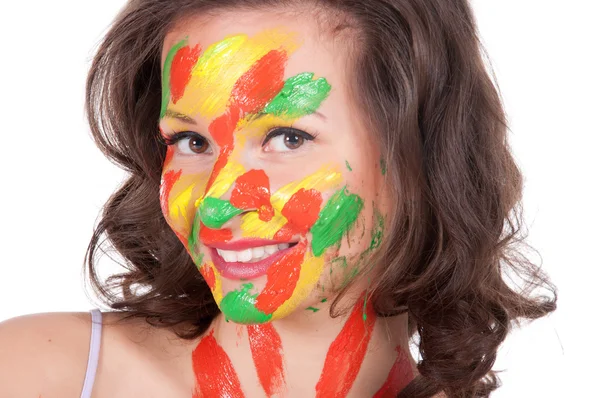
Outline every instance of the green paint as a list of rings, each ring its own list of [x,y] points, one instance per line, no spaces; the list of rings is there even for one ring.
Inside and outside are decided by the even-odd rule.
[[[196,247],[198,243],[199,234],[201,225],[201,221],[199,212],[199,208],[196,212],[196,214],[192,225],[192,229],[189,236],[188,237],[188,249],[191,253],[195,253],[196,251]]]
[[[346,166],[349,171],[353,171],[348,161],[346,159]]]
[[[382,175],[385,175],[387,172],[387,165],[385,160],[383,156],[380,159],[380,166]]]
[[[323,298],[321,301],[321,303],[323,303],[327,302],[327,298]]]
[[[197,267],[200,268],[203,266],[203,262],[204,254],[202,253],[197,254],[199,255],[194,256],[193,260]]]
[[[314,313],[318,312],[319,310],[318,308],[312,307],[307,307],[306,310],[309,310],[313,312]]]
[[[366,322],[367,320],[367,294],[365,291],[365,295],[363,307],[363,321]]]
[[[241,291],[235,290],[228,293],[222,300],[219,307],[225,316],[227,321],[231,320],[232,321],[241,324],[259,324],[267,322],[271,319],[272,315],[268,315],[257,309],[255,306],[257,294],[253,295],[250,294],[250,290],[254,287],[252,283],[247,283],[242,285]]]
[[[244,211],[235,207],[229,202],[229,201],[211,197],[206,197],[202,202],[199,208],[199,213],[202,223],[209,228],[214,229],[219,229],[228,221],[235,216],[240,214]]]
[[[372,238],[369,250],[373,250],[380,247],[383,239],[384,227],[385,221],[383,215],[379,212],[375,206],[374,207],[375,227],[374,225],[371,236]]]
[[[332,246],[341,244],[341,241],[344,235],[356,221],[360,212],[363,207],[363,200],[358,196],[354,194],[349,194],[346,187],[345,187],[333,195],[321,211],[318,219],[311,229],[312,238],[312,250],[316,257],[323,254],[326,249]]]
[[[324,77],[313,81],[314,73],[307,72],[301,73],[286,80],[282,89],[275,97],[265,108],[263,113],[272,114],[277,116],[294,119],[314,113],[329,94],[331,89],[330,85]]]
[[[160,118],[164,118],[169,103],[171,94],[170,89],[170,82],[171,68],[174,57],[177,52],[178,51],[187,44],[187,37],[173,46],[169,51],[165,60],[162,77],[162,102],[161,107]]]

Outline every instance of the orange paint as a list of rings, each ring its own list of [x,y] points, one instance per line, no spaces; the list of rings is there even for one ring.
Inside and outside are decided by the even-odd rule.
[[[172,61],[171,68],[170,85],[172,104],[176,104],[178,100],[182,98],[185,91],[185,89],[191,78],[191,74],[192,70],[196,64],[201,52],[201,46],[197,45],[192,48],[188,46],[183,47],[177,51]]]
[[[230,200],[231,204],[239,209],[246,210],[258,210],[259,218],[263,221],[267,222],[271,220],[274,214],[273,208],[271,204],[270,199],[269,179],[264,170],[251,170],[237,178]]]
[[[285,380],[282,354],[283,350],[280,336],[271,323],[259,325],[251,325],[247,327],[249,341],[253,359],[260,382],[267,396],[270,397],[276,394],[281,394],[285,386]]]
[[[165,161],[164,159],[163,165],[163,169],[167,168],[171,161],[174,155],[174,147],[172,146],[168,146],[166,152]]]
[[[364,295],[355,305],[349,317],[341,331],[329,348],[321,375],[316,387],[316,398],[323,398],[346,397],[352,386],[357,376],[365,356],[375,323],[376,315],[369,302],[364,308]],[[366,320],[363,320],[363,308],[366,312]]]
[[[203,244],[209,246],[212,244],[219,242],[226,242],[232,240],[233,236],[231,229],[211,229],[203,225],[202,225],[200,229],[200,239]]]
[[[307,245],[306,240],[300,242],[295,246],[285,255],[269,267],[267,274],[267,281],[265,287],[256,299],[255,307],[266,314],[271,314],[292,296],[300,275],[300,271],[305,254]]]
[[[193,368],[196,379],[196,388],[192,398],[244,398],[239,379],[227,354],[214,338],[214,331],[211,331],[208,335],[203,338],[193,352],[192,355]]]
[[[213,268],[208,265],[209,264],[205,264],[201,267],[200,268],[200,272],[203,277],[211,290],[215,290],[214,289],[216,285],[216,279],[215,274]]]
[[[174,185],[181,176],[182,174],[182,170],[177,171],[171,170],[163,175],[163,180],[161,185],[160,194],[160,199],[161,207],[163,214],[168,214],[168,199],[171,191]]]
[[[395,348],[398,353],[397,359],[392,367],[384,384],[380,389],[372,398],[394,398],[413,380],[414,376],[409,358],[405,351],[399,346]]]
[[[319,217],[320,209],[322,202],[322,197],[320,192],[314,189],[306,190],[302,188],[292,195],[282,209],[282,213],[288,221],[274,236],[275,240],[289,241],[295,234],[306,234]]]
[[[233,149],[233,135],[238,122],[249,113],[256,113],[264,108],[268,102],[272,100],[283,87],[284,83],[283,79],[285,63],[287,59],[287,53],[273,50],[268,53],[258,61],[245,73],[241,76],[233,87],[228,110],[222,115],[214,120],[209,127],[209,132],[221,149],[219,156],[214,166],[206,188],[206,193],[210,189],[219,174],[226,164]]]

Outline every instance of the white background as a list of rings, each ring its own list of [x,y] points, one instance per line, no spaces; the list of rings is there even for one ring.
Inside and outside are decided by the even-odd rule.
[[[493,397],[579,397],[600,396],[595,387],[598,357],[595,300],[599,279],[598,241],[600,165],[598,151],[600,130],[596,116],[600,111],[598,2],[594,0],[474,0],[473,5],[483,39],[497,77],[510,122],[513,151],[526,177],[524,200],[530,243],[542,253],[543,266],[560,289],[558,312],[513,332],[501,349],[495,369],[507,369],[502,376],[504,386]],[[57,0],[3,1],[0,7],[0,103],[2,108],[0,170],[0,321],[27,313],[61,311],[85,311],[98,305],[84,292],[82,265],[85,250],[101,206],[123,178],[123,173],[108,162],[93,145],[83,114],[85,76],[95,47],[124,0],[80,1]],[[106,258],[102,263],[103,274],[119,270]]]

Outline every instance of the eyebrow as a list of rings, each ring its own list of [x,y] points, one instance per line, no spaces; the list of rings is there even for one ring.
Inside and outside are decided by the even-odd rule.
[[[165,114],[164,117],[168,117],[170,118],[177,119],[184,122],[195,125],[197,124],[195,120],[191,117],[187,115],[168,109],[167,109]]]
[[[168,108],[164,116],[175,119],[191,124],[196,125],[196,121],[191,117],[187,115],[174,111]],[[307,115],[308,116],[313,115],[319,118],[324,121],[327,121],[327,117],[319,111],[316,111],[311,114]],[[267,115],[264,113],[260,113],[255,116],[256,119],[260,119],[262,117]]]

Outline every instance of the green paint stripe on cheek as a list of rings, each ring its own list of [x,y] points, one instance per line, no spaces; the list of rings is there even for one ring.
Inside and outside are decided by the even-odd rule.
[[[359,196],[348,193],[346,187],[333,195],[319,214],[319,218],[311,229],[312,239],[312,251],[317,256],[322,255],[327,248],[335,245],[341,242],[343,236],[357,220],[359,214],[363,207],[363,201]]]
[[[209,228],[214,229],[219,229],[229,220],[237,215],[241,214],[244,211],[233,206],[229,201],[211,197],[206,197],[202,202],[199,209],[200,218],[203,224]]]
[[[173,46],[169,51],[165,60],[162,76],[162,102],[161,107],[160,118],[164,118],[169,103],[171,94],[170,89],[170,83],[171,67],[175,54],[183,47],[187,44],[187,38],[182,40]]]
[[[294,119],[314,113],[329,94],[331,90],[331,86],[324,77],[313,81],[314,73],[305,72],[297,75],[286,80],[282,89],[277,95],[265,108],[263,112],[277,116]]]

